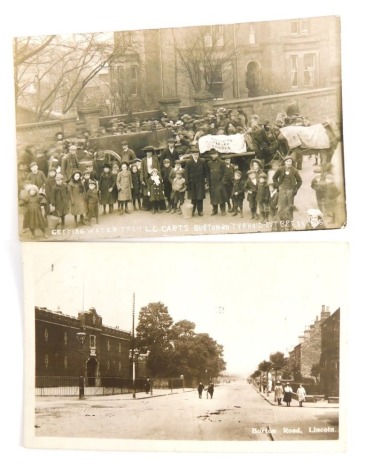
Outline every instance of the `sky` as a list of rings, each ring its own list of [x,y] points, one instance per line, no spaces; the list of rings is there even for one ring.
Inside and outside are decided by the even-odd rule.
[[[64,314],[77,317],[78,312],[95,306],[105,325],[131,331],[133,294],[135,295],[135,325],[138,325],[138,314],[141,308],[151,302],[163,302],[175,322],[186,319],[195,323],[197,333],[207,333],[223,347],[228,372],[246,376],[253,372],[261,360],[268,360],[270,354],[280,351],[286,354],[298,343],[298,337],[320,314],[322,305],[328,306],[332,313],[346,303],[346,278],[348,247],[345,243],[322,244],[282,243],[151,243],[110,243],[80,243],[48,244],[34,244],[24,258],[26,268],[25,287],[34,293],[34,304],[25,306],[30,309],[35,306],[56,310],[60,309]]]

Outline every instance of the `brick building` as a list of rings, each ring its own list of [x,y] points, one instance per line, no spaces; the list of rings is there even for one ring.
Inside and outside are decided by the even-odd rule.
[[[64,314],[59,311],[54,312],[44,308],[35,307],[35,314],[36,382],[41,377],[66,377],[83,375],[87,386],[98,386],[101,377],[130,377],[130,362],[129,355],[131,340],[130,332],[125,331],[103,325],[102,318],[94,308],[79,313],[77,318]],[[83,346],[76,335],[80,332],[86,333]]]
[[[289,354],[290,360],[294,367],[294,370],[298,377],[311,377],[311,369],[314,364],[319,364],[321,358],[322,348],[322,334],[321,325],[330,315],[329,307],[323,305],[320,317],[317,316],[315,322],[304,330],[303,335],[299,337],[299,342]]]
[[[123,107],[133,109],[157,109],[159,99],[166,97],[175,97],[181,100],[181,106],[193,105],[196,93],[203,90],[208,91],[218,100],[237,100],[265,95],[305,91],[334,86],[339,84],[341,80],[340,35],[340,18],[334,16],[276,21],[205,26],[201,27],[171,28],[115,32],[114,42],[121,45],[125,51],[123,58],[111,68],[110,75],[112,91],[117,92]],[[214,65],[209,68],[203,68],[208,61]],[[207,82],[201,77],[208,74]]]
[[[321,324],[321,349],[322,349],[320,361],[320,367],[321,383],[323,383],[323,390],[326,397],[330,396],[335,397],[339,397],[339,384],[340,362],[340,309],[338,309]]]

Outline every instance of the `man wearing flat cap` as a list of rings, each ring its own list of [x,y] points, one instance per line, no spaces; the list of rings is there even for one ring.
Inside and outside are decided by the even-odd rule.
[[[128,143],[127,141],[123,141],[121,142],[122,148],[122,150],[120,154],[121,159],[121,163],[127,163],[129,166],[132,162],[136,161],[136,156],[135,152],[131,149],[129,148]]]
[[[76,154],[77,150],[77,148],[75,145],[71,145],[67,154],[62,158],[61,165],[61,172],[66,182],[70,182],[71,176],[75,170],[79,169],[79,162]]]
[[[153,169],[157,169],[160,173],[160,166],[158,157],[155,154],[155,148],[152,146],[147,146],[143,149],[146,156],[142,159],[141,163],[141,167],[140,178],[142,186],[143,194],[143,206],[144,210],[150,210],[151,207],[148,194],[148,181],[150,178]]]
[[[175,147],[176,142],[174,138],[169,138],[167,147],[161,152],[160,159],[160,165],[162,168],[162,163],[164,159],[169,159],[172,167],[174,166],[175,162],[179,157],[179,155]]]

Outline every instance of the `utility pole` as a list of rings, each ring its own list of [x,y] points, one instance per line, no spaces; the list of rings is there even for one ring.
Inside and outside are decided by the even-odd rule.
[[[135,379],[136,381],[135,372],[135,293],[133,293],[132,314],[132,355],[131,353],[132,361],[132,374],[133,394],[133,398],[136,398],[136,386]]]

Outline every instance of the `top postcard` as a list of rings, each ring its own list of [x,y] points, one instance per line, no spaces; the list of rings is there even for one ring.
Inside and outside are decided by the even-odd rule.
[[[337,229],[346,226],[346,207],[342,128],[340,19],[337,15],[258,22],[90,33],[14,38],[14,60],[18,185],[19,236],[21,241],[86,241],[139,238]]]

